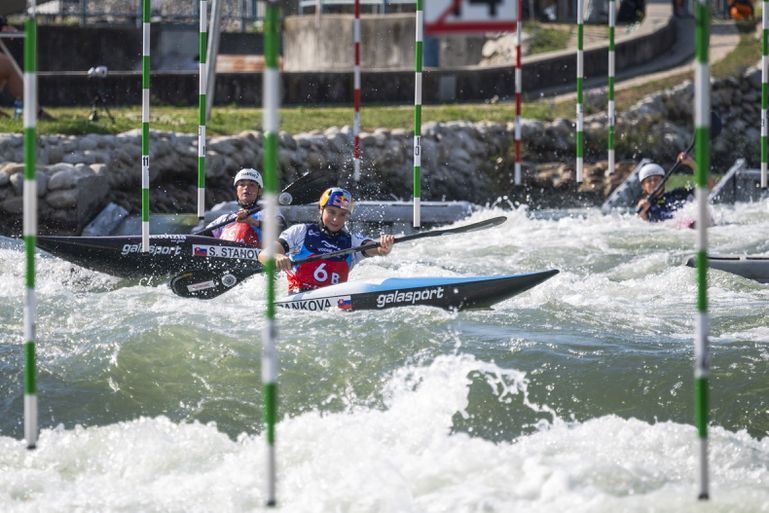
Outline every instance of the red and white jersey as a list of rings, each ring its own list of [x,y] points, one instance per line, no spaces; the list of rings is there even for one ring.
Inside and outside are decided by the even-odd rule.
[[[279,240],[287,254],[292,260],[298,260],[311,256],[360,246],[372,239],[350,234],[345,229],[335,235],[330,233],[315,223],[294,225],[281,233]],[[349,273],[355,264],[365,257],[361,251],[312,262],[293,268],[287,275],[289,290],[293,292],[315,289],[347,281]]]

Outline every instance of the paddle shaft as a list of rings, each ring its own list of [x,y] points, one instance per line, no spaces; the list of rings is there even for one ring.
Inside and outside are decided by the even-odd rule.
[[[255,265],[251,267],[240,267],[227,271],[218,271],[204,270],[183,272],[171,279],[170,285],[175,294],[185,297],[196,297],[204,299],[210,299],[216,297],[229,290],[236,284],[255,274],[261,273],[263,269],[261,265]],[[470,232],[500,225],[508,219],[504,216],[500,216],[476,223],[453,228],[429,231],[406,235],[395,238],[395,243],[408,241],[423,238],[440,236],[448,234]],[[293,262],[294,266],[310,262],[334,257],[375,248],[379,246],[379,242],[371,242],[361,246],[312,256]],[[212,285],[194,289],[190,288],[208,283]]]
[[[434,230],[395,237],[394,244],[413,240],[423,238],[440,236],[448,234],[469,232],[496,226],[503,223],[507,218],[504,216],[500,216],[479,222],[454,228],[439,230]],[[349,248],[333,252],[313,255],[293,262],[293,265],[297,266],[315,261],[344,255],[376,248],[380,246],[380,242],[372,242],[353,248]]]
[[[192,233],[195,235],[207,235],[211,233],[215,230],[219,228],[223,227],[234,222],[237,218],[237,213],[233,213],[224,220],[220,222],[206,228],[198,232]],[[246,212],[246,217],[254,214],[262,209],[261,205],[248,209]]]

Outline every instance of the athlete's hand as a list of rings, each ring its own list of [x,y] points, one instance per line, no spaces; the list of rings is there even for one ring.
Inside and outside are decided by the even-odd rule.
[[[640,209],[638,213],[639,217],[645,220],[648,218],[648,211],[652,204],[646,199],[641,199],[637,205],[637,210]]]
[[[389,234],[384,234],[380,236],[379,245],[377,249],[377,254],[380,256],[384,256],[388,255],[391,251],[395,240],[394,236]]]
[[[286,272],[292,269],[293,263],[290,258],[283,254],[276,254],[275,259],[276,269],[279,271]]]
[[[238,223],[239,222],[243,222],[251,225],[255,227],[261,227],[261,221],[254,219],[249,213],[247,209],[242,209],[236,213]]]

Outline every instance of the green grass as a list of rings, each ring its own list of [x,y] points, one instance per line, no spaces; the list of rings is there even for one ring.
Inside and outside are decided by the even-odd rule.
[[[529,55],[533,55],[538,54],[566,49],[574,27],[568,26],[549,27],[548,25],[540,23],[526,23],[526,30],[529,34]]]
[[[80,135],[90,133],[117,133],[140,128],[141,120],[140,110],[135,107],[114,107],[110,109],[117,122],[113,123],[104,115],[95,123],[88,120],[90,107],[45,109],[57,118],[55,121],[38,121],[38,134],[51,134]],[[303,106],[281,108],[281,130],[292,133],[322,130],[332,126],[353,125],[353,107],[341,107]],[[486,121],[504,123],[515,118],[515,106],[511,103],[494,104],[460,104],[423,106],[423,123],[430,121],[443,122],[461,120],[473,122]],[[212,117],[207,124],[207,134],[211,136],[235,134],[245,130],[261,130],[262,110],[258,108],[227,106],[214,108]],[[361,111],[361,130],[370,132],[378,128],[413,130],[413,106],[389,105],[366,105]],[[188,133],[197,133],[197,108],[191,107],[151,106],[150,129]],[[523,110],[524,117],[541,119],[550,117],[547,112],[550,107],[545,104],[526,105]],[[3,118],[2,124],[4,132],[22,132],[21,121]]]

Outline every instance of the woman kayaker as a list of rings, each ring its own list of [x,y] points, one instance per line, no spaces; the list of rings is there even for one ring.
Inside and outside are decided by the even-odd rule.
[[[256,212],[249,212],[257,206],[263,190],[263,179],[261,173],[252,168],[244,168],[239,171],[234,178],[233,183],[235,189],[237,201],[240,208],[233,222],[222,227],[211,231],[211,236],[225,240],[239,242],[250,246],[261,247],[263,214],[261,210]],[[208,226],[220,224],[228,219],[233,214],[227,213],[213,220]],[[280,217],[281,226],[285,226],[284,220]]]
[[[347,281],[349,273],[353,266],[364,257],[384,256],[390,253],[395,239],[392,235],[384,234],[379,237],[379,247],[349,254],[315,261],[294,267],[292,260],[304,258],[317,254],[328,253],[361,246],[373,240],[352,234],[344,227],[352,212],[353,206],[353,199],[350,192],[341,188],[333,187],[326,190],[322,195],[319,202],[319,211],[320,217],[318,223],[298,224],[290,227],[280,234],[276,248],[275,262],[277,270],[286,272],[290,293],[315,289]],[[266,260],[266,256],[263,251],[258,258],[263,264]]]
[[[655,163],[647,163],[639,170],[639,179],[643,193],[647,196],[639,201],[637,206],[640,210],[638,214],[642,219],[652,222],[657,222],[672,219],[676,211],[694,198],[694,189],[682,187],[664,193],[664,184],[653,199],[649,197],[665,176],[665,172],[661,166]],[[697,166],[687,153],[682,152],[678,157],[678,161],[695,171]]]

